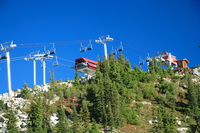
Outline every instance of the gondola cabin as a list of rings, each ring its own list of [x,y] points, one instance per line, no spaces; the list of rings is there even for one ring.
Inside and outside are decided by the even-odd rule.
[[[97,66],[98,62],[87,59],[82,57],[83,58],[79,58],[75,60],[75,68],[77,71],[89,74],[94,74],[97,68]]]

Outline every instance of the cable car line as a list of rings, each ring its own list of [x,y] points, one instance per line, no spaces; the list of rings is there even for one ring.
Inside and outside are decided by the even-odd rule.
[[[139,49],[127,44],[123,43],[123,45],[125,45],[129,47],[139,51],[144,53],[146,54],[149,53],[142,50]],[[115,41],[120,42],[122,41],[115,40]]]
[[[11,58],[11,61],[21,60],[25,57],[27,56],[23,56],[19,57]],[[0,60],[0,63],[2,63],[6,62],[6,60],[2,60],[1,62]]]
[[[37,45],[41,45],[40,44],[44,45],[44,44],[48,45],[52,45],[52,43],[55,43],[57,45],[62,45],[75,44],[82,42],[84,43],[88,42],[88,40],[95,41],[94,40],[96,39],[88,39],[86,40],[82,40],[70,41],[61,41],[63,42],[59,41],[52,41],[44,43],[26,43],[28,42],[24,43],[20,43],[16,42],[17,45],[25,46],[28,45],[35,45],[33,46]],[[64,43],[66,44],[63,44]]]
[[[10,55],[13,57],[19,55],[26,55],[30,53],[20,53],[22,54],[18,54]]]
[[[71,66],[60,63],[59,64],[59,65],[66,66],[71,68]],[[49,62],[53,63],[53,61],[47,60],[47,62]]]
[[[14,61],[23,60],[23,58],[18,58],[20,59],[16,59],[12,60],[13,59],[9,60],[13,62]],[[7,61],[5,60],[4,60],[0,62],[1,63],[5,63]]]
[[[33,43],[29,44],[18,44],[22,46],[17,48],[26,48],[37,47],[52,46],[53,43]],[[84,43],[88,42],[88,40],[78,40],[76,41],[68,41],[58,42],[54,42],[55,47],[56,46],[63,45],[69,45],[81,43],[81,44]],[[131,48],[146,54],[149,53],[142,50],[139,49],[127,44],[123,43],[123,45],[125,45]],[[93,48],[89,45],[90,47],[83,46],[81,45],[82,46],[80,50],[80,52],[84,52],[86,51],[86,48],[90,50],[91,49]],[[118,46],[117,49],[119,51],[123,51],[123,49],[122,42],[117,40],[114,41],[121,43],[120,44],[119,48]],[[135,55],[140,56],[142,56],[137,54],[136,54],[132,52],[125,50],[125,52],[128,52]],[[115,51],[113,48],[116,47],[108,43],[108,45],[111,45],[112,47],[112,52]],[[90,43],[88,44],[91,44],[91,41],[96,39],[90,39]],[[47,44],[45,45],[39,45],[41,44]],[[113,53],[116,54],[116,52]],[[25,46],[28,45],[30,46]],[[83,49],[84,47],[85,49]]]
[[[129,51],[125,50],[124,51],[135,55],[140,57],[144,57],[142,56]]]
[[[44,47],[48,46],[48,47],[53,45],[53,47],[54,49],[54,46],[65,45],[81,44],[80,43],[80,42],[84,43],[88,42],[88,38],[87,40],[83,40],[67,41],[56,41],[52,43],[52,41],[47,43],[48,42],[34,43],[26,43],[28,42],[19,44],[17,44],[21,46],[17,47],[15,48],[25,48],[40,47]],[[142,56],[129,51],[123,49],[122,42],[117,40],[114,41],[119,42],[120,42],[120,46],[116,48],[118,49],[116,50],[113,48],[116,47],[112,45],[108,43],[108,44],[112,46],[112,52],[114,55],[118,52],[116,51],[124,51],[140,57],[142,57]],[[148,53],[144,51],[127,44],[123,43],[123,45],[125,45],[131,48],[146,54]],[[91,42],[95,40],[96,39],[89,39],[90,43],[89,42],[88,47],[84,47],[87,48],[89,50],[93,49],[92,48],[92,44]],[[64,60],[72,63],[76,63],[73,61],[62,58],[58,57],[58,59]],[[21,59],[17,59],[21,57],[15,57],[17,58],[11,58],[11,61],[19,60]],[[2,63],[1,61],[0,63]]]
[[[75,63],[75,61],[68,60],[63,58],[58,57],[58,59],[64,60],[72,63]]]
[[[49,42],[45,42],[37,43],[26,43],[28,42],[19,44],[17,44],[22,46],[18,47],[19,48],[26,48],[37,47],[52,46],[52,43],[53,41]],[[79,43],[80,45],[80,42],[84,43],[88,42],[88,38],[87,40],[83,40],[69,41],[54,41],[55,46],[62,45],[66,45],[77,44]],[[142,50],[139,49],[127,44],[123,43],[123,45],[125,45],[131,48],[144,53],[146,54],[149,53]],[[94,41],[96,39],[90,39],[90,41]],[[122,41],[115,40],[115,41],[120,42]],[[41,45],[39,44],[44,44],[42,45]],[[121,48],[120,51],[122,50]],[[43,45],[45,44],[47,45]]]
[[[124,51],[132,54],[140,57],[144,57],[138,54],[136,54],[134,53],[123,49],[123,50],[120,51]],[[120,48],[115,46],[114,46],[110,44],[108,44],[112,46],[112,50],[111,52],[115,51],[116,52],[118,50],[113,49],[113,47],[118,48]]]

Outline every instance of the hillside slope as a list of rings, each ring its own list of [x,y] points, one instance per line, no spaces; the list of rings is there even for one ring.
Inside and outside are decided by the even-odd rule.
[[[111,55],[108,60],[105,60],[97,66],[96,76],[92,78],[88,81],[80,79],[77,72],[73,81],[57,81],[53,80],[48,84],[44,86],[36,86],[32,89],[28,88],[28,84],[24,84],[24,87],[20,90],[14,91],[12,98],[8,98],[7,94],[0,95],[0,112],[0,132],[8,131],[11,132],[35,132],[39,133],[52,132],[68,133],[87,132],[91,133],[106,132],[121,132],[130,133],[134,132],[138,133],[155,132],[164,132],[169,133],[184,132],[188,131],[193,132],[199,132],[200,122],[199,120],[200,116],[200,92],[199,77],[191,75],[189,70],[185,68],[185,74],[181,76],[175,76],[171,68],[165,69],[155,63],[150,64],[148,73],[136,66],[132,69],[128,60],[125,60],[122,54],[116,59]]]

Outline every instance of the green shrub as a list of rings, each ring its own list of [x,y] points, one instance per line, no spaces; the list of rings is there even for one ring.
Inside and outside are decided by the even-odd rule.
[[[31,93],[29,87],[28,89],[28,84],[26,83],[25,82],[21,92],[20,97],[21,97],[25,99],[30,99],[31,97]]]
[[[185,98],[185,92],[179,92],[179,96],[182,98]]]
[[[157,97],[157,94],[154,88],[153,87],[149,87],[147,88],[146,88],[142,90],[143,94],[143,98],[147,99],[151,99]]]
[[[0,100],[0,111],[2,111],[6,110],[6,105],[5,105],[3,100]]]
[[[161,95],[157,97],[156,100],[159,104],[164,104],[166,100],[164,96]]]
[[[136,110],[131,109],[127,108],[126,107],[123,111],[123,115],[127,123],[133,125],[140,125],[140,121],[138,119],[137,115],[138,115]]]

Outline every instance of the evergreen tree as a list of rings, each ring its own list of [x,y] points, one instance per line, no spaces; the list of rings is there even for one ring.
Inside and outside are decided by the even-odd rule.
[[[187,94],[188,104],[189,110],[187,111],[191,110],[189,111],[191,112],[187,112],[193,115],[195,115],[197,113],[198,107],[198,88],[196,88],[194,83],[192,82],[192,78],[190,72],[189,74],[189,70],[186,69],[185,72],[185,77],[187,82],[188,88],[188,96]]]
[[[6,107],[3,100],[0,100],[0,111],[2,111],[6,110]]]
[[[175,122],[174,115],[173,117],[172,113],[166,113],[165,111],[166,115],[165,115],[163,120],[164,128],[164,132],[167,133],[176,133]]]
[[[140,122],[137,117],[137,113],[136,109],[132,108],[128,108],[126,107],[122,109],[122,113],[124,117],[126,123],[134,125],[139,125],[140,123]]]
[[[82,129],[81,125],[80,118],[75,105],[73,103],[72,108],[73,112],[71,116],[71,118],[73,122],[72,129],[74,133],[82,133]]]
[[[175,120],[173,114],[172,116],[172,112],[167,112],[164,106],[163,105],[159,105],[161,106],[157,108],[156,112],[157,120],[158,122],[154,125],[152,129],[154,131],[152,132],[163,133],[176,133],[175,124]]]
[[[104,105],[105,107],[104,97],[105,91],[103,79],[103,75],[102,70],[103,72],[103,66],[105,65],[104,62],[102,63],[98,63],[98,66],[96,72],[96,76],[94,84],[92,84],[92,87],[89,92],[87,97],[88,97],[88,101],[89,99],[92,104],[93,102],[93,106],[90,109],[91,115],[96,121],[100,123],[104,123],[105,119],[104,114],[106,113],[105,109]],[[92,96],[93,94],[94,98],[90,99],[89,95],[90,96]]]
[[[93,108],[95,112],[94,118],[96,118],[97,122],[103,124],[104,128],[107,128],[107,126],[111,127],[115,127],[120,126],[120,111],[119,92],[122,90],[118,90],[115,83],[118,79],[120,82],[121,78],[118,74],[122,75],[122,71],[120,71],[115,60],[112,56],[110,56],[110,60],[104,60],[102,64],[100,69],[97,69],[96,76],[96,84],[97,84],[95,88],[96,88],[94,93],[95,97],[95,102],[93,99]],[[120,58],[122,63],[123,62],[124,62],[122,54]],[[120,83],[118,83],[119,87],[124,88],[120,86]],[[119,79],[112,78],[115,77]],[[123,86],[122,81],[121,84]],[[93,112],[92,115],[93,117]]]
[[[195,133],[199,133],[200,131],[200,110],[198,110],[197,115],[196,113],[194,117],[196,124],[197,125],[190,123],[190,129],[191,127],[190,132]]]
[[[156,73],[155,69],[156,65],[156,59],[154,57],[150,63],[149,62],[148,70],[151,74],[155,74]]]
[[[76,71],[73,85],[78,88],[79,86],[80,88],[80,84],[79,80],[80,80],[78,71]]]
[[[200,85],[198,84],[196,84],[197,93],[198,101],[198,107],[200,110]]]
[[[67,120],[66,117],[67,119],[65,112],[64,108],[63,108],[60,106],[59,106],[57,111],[58,113],[58,121],[59,121],[56,125],[57,129],[57,133],[66,133],[67,131],[67,127],[68,129],[67,125],[68,126]]]
[[[153,80],[153,81],[158,78],[158,75],[157,75],[160,69],[158,68],[156,59],[154,57],[150,63],[149,62],[148,70],[151,75],[151,80]]]
[[[123,54],[121,52],[118,57],[118,60],[123,67],[124,65],[125,61],[124,63],[125,58]]]
[[[122,103],[124,102],[120,103],[120,96],[117,90],[117,87],[115,83],[113,83],[112,91],[110,92],[112,92],[111,107],[113,114],[114,119],[114,123],[113,126],[118,127],[122,126],[122,117],[120,109],[121,109],[121,105],[123,106],[124,103]]]
[[[79,114],[83,129],[83,133],[84,131],[85,133],[91,130],[90,117],[90,113],[88,107],[88,103],[89,105],[88,101],[84,100],[83,100],[81,104],[80,113]]]
[[[168,66],[167,72],[169,76],[174,77],[175,75],[171,66]]]
[[[7,127],[7,131],[10,133],[20,133],[19,129],[16,124],[18,120],[17,119],[14,112],[11,110],[10,109],[6,115],[6,118],[8,118]]]
[[[115,56],[111,54],[109,57],[110,65],[110,71],[109,76],[111,80],[118,83],[122,83],[120,72],[119,67],[120,67],[118,61],[113,57]]]
[[[158,94],[157,93],[153,87],[151,86],[146,86],[142,89],[143,97],[146,99],[151,99],[156,98]]]
[[[29,99],[31,97],[31,93],[29,87],[28,89],[28,84],[26,83],[24,83],[24,87],[23,85],[22,91],[20,95],[20,97],[21,97],[25,99]]]
[[[54,113],[56,109],[55,110],[55,106],[51,106],[51,103],[50,103],[54,96],[53,91],[54,90],[50,90],[46,92],[43,92],[43,95],[44,99],[46,99],[46,100],[42,100],[43,112],[44,112],[43,115],[43,132],[47,132],[50,133],[52,132],[52,128],[49,120],[52,114],[53,113]]]
[[[31,104],[29,115],[30,122],[29,125],[29,130],[28,128],[29,132],[33,133],[31,132],[40,133],[44,133],[43,126],[43,109],[44,111],[42,104],[42,100],[39,96],[39,98],[36,98],[35,101],[34,100]]]
[[[90,131],[88,132],[91,133],[101,133],[100,129],[99,131],[100,128],[97,124],[93,118],[92,121],[92,126]]]

